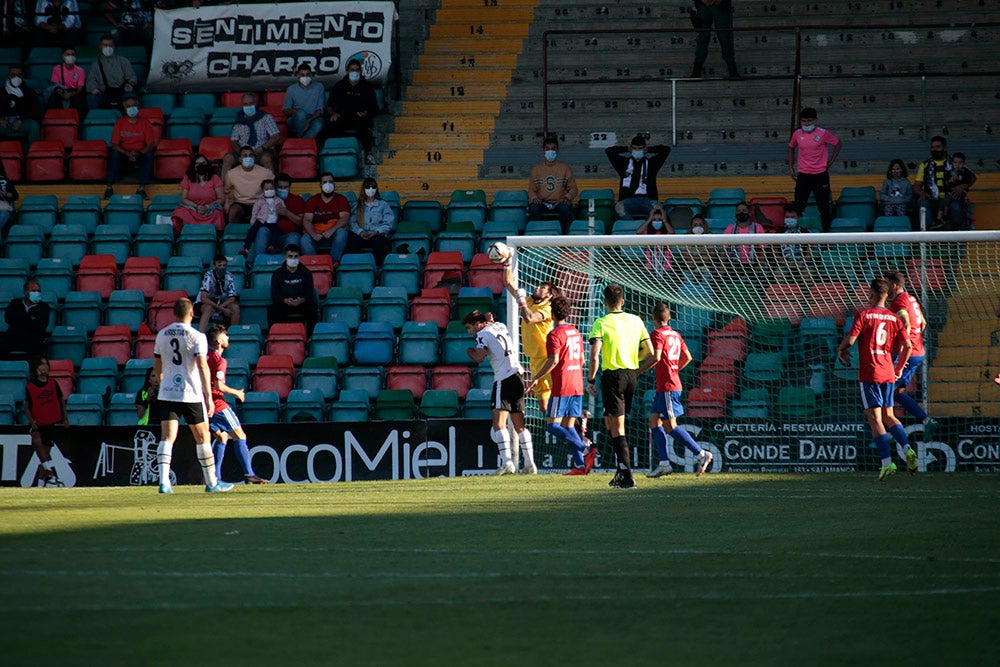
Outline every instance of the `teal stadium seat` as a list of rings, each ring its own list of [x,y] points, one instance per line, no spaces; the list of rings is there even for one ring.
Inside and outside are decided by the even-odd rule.
[[[252,391],[246,393],[240,413],[241,421],[246,424],[276,423],[280,421],[281,415],[281,403],[278,393],[274,391],[266,391],[260,392]]]
[[[80,225],[56,225],[53,229],[50,237],[48,255],[53,258],[60,258],[75,266],[79,265],[83,256],[87,254],[89,239],[85,226]]]
[[[285,418],[287,422],[308,421],[324,421],[325,395],[320,389],[293,389],[286,400],[285,409]]]
[[[14,224],[8,229],[5,244],[5,252],[8,258],[20,258],[24,260],[31,266],[36,266],[45,252],[45,230],[41,227],[36,225]]]
[[[488,211],[485,192],[481,190],[454,190],[447,207],[445,219],[448,224],[459,221],[471,221],[476,232],[481,231],[488,216]]]
[[[405,287],[395,287],[379,286],[374,288],[368,303],[367,320],[371,322],[383,322],[388,323],[395,329],[400,329],[407,318],[408,308],[408,299]]]
[[[163,289],[170,290],[183,290],[192,299],[196,298],[200,289],[204,269],[200,258],[187,256],[175,256],[169,258],[167,265],[163,273]]]
[[[127,361],[123,370],[121,377],[121,391],[127,393],[137,393],[145,383],[145,379],[149,369],[153,367],[153,358],[135,358]]]
[[[82,225],[86,230],[88,234],[94,234],[100,222],[102,214],[100,199],[98,195],[70,195],[64,203],[61,213],[63,225]]]
[[[129,256],[131,249],[131,231],[126,225],[115,225],[101,224],[94,232],[91,238],[90,249],[91,254],[97,255],[102,254],[112,255],[119,266],[123,265]]]
[[[217,234],[213,225],[185,225],[182,229],[177,241],[176,254],[183,257],[197,258],[204,267],[210,265],[216,253],[217,243]]]
[[[11,396],[13,401],[19,404],[24,402],[26,394],[26,386],[29,379],[29,366],[28,362],[19,360],[13,361],[0,360],[0,394]]]
[[[385,287],[402,287],[408,296],[416,295],[419,291],[421,275],[421,265],[419,256],[413,252],[408,254],[391,254],[387,255],[381,268],[380,279],[380,284]]]
[[[101,426],[104,421],[104,407],[103,398],[100,394],[80,393],[74,393],[67,398],[67,412],[70,423],[77,426]]]
[[[104,210],[104,224],[117,224],[126,225],[134,236],[142,224],[144,215],[143,200],[139,195],[131,194],[115,194],[109,199]],[[165,263],[164,259],[161,263]]]
[[[297,375],[296,381],[298,389],[309,389],[321,391],[327,400],[331,400],[336,397],[339,388],[338,373],[338,359],[334,356],[310,356],[305,359]]]
[[[95,394],[104,397],[110,397],[117,387],[119,379],[117,359],[110,357],[88,357],[83,360],[77,375],[77,388],[80,393]]]
[[[106,415],[106,421],[108,425],[117,426],[126,426],[135,425],[138,420],[137,411],[135,405],[135,393],[127,393],[119,392],[112,395]]]
[[[340,322],[345,324],[352,330],[356,330],[362,321],[363,301],[363,295],[360,289],[348,287],[332,287],[328,293],[323,306],[322,315],[323,322]]]
[[[90,291],[84,292],[74,292],[68,294],[60,310],[62,323],[67,327],[75,327],[83,332],[94,332],[101,323],[101,295],[97,292]],[[54,356],[51,358],[70,358],[65,356]]]
[[[330,420],[336,422],[363,422],[369,419],[370,404],[369,395],[363,390],[344,389],[332,404],[330,410]]]
[[[128,326],[131,332],[136,333],[140,326],[145,320],[146,315],[145,308],[145,299],[142,292],[138,290],[116,290],[111,293],[105,309],[105,322],[109,325],[123,324]]]
[[[407,365],[420,365],[429,367],[435,365],[439,362],[439,331],[435,322],[418,322],[408,321],[403,323],[399,340],[398,353],[399,363]]]
[[[382,387],[382,371],[380,367],[374,366],[349,366],[343,370],[343,389],[340,394],[343,398],[344,391],[357,390],[363,391],[370,401],[373,400]]]
[[[35,271],[34,277],[42,286],[44,295],[50,301],[55,299],[62,302],[73,288],[74,276],[72,265],[61,258],[41,258]]]
[[[54,195],[28,195],[23,197],[17,206],[18,225],[32,225],[41,227],[46,235],[50,234],[58,219],[58,198]]]

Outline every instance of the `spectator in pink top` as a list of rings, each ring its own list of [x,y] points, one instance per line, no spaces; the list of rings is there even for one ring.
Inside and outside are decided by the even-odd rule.
[[[63,51],[62,62],[54,66],[50,78],[50,84],[46,91],[46,108],[75,108],[82,112],[86,107],[86,91],[85,86],[86,72],[83,68],[76,65],[76,48],[67,46]]]
[[[210,224],[221,234],[225,225],[223,211],[225,196],[222,179],[216,173],[207,157],[198,153],[193,159],[191,166],[180,183],[181,195],[181,205],[172,213],[172,221],[175,232],[178,236],[184,225],[195,224]]]
[[[755,245],[726,245],[726,256],[737,275],[756,282],[764,279],[759,274],[764,265],[762,249]],[[750,220],[750,205],[746,202],[740,202],[736,207],[735,222],[726,227],[724,234],[765,234],[763,226]]]
[[[787,160],[790,176],[796,181],[794,193],[794,205],[800,216],[805,210],[809,195],[814,195],[820,214],[824,233],[829,231],[832,218],[829,167],[833,164],[842,148],[843,144],[839,138],[830,131],[816,126],[817,111],[813,108],[805,108],[800,111],[801,127],[793,133],[788,145]],[[832,155],[829,147],[833,146]],[[797,163],[793,162],[796,158],[797,150]]]

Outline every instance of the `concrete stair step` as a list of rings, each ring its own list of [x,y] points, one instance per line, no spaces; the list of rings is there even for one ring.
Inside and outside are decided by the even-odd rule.
[[[480,114],[495,116],[500,112],[501,101],[474,101],[461,98],[447,101],[404,101],[402,108],[402,116],[434,116],[435,120],[443,116],[448,117],[456,114],[467,115]]]
[[[405,101],[444,101],[448,100],[457,101],[465,100],[482,101],[504,100],[507,92],[507,85],[503,83],[476,83],[457,86],[453,84],[447,85],[419,85],[408,86],[404,97]]]
[[[431,84],[439,84],[447,82],[457,85],[463,85],[483,83],[509,83],[511,79],[511,71],[501,69],[478,69],[468,68],[462,69],[456,68],[452,69],[442,68],[419,68],[413,72],[413,80],[414,85]]]
[[[469,148],[485,149],[489,147],[489,134],[485,132],[458,132],[445,134],[441,133],[432,134],[425,132],[395,132],[390,135],[389,150],[419,149],[424,150],[432,149],[437,150],[444,148],[452,149]]]

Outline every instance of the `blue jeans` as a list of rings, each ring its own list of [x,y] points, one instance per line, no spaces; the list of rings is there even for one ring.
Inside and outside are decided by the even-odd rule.
[[[302,234],[300,242],[301,254],[306,255],[320,254],[318,251],[329,251],[333,262],[338,263],[341,259],[345,251],[348,237],[348,231],[346,226],[335,231],[331,238],[326,238],[319,241],[315,241],[307,234]]]
[[[152,178],[153,168],[153,152],[139,154],[137,162],[131,163],[126,156],[112,149],[109,154],[108,183],[113,184],[117,184],[120,177],[122,166],[132,164],[138,166],[139,178],[139,185],[142,186],[148,185]]]
[[[290,133],[293,137],[308,138],[315,138],[324,130],[324,119],[322,115],[309,121],[309,114],[302,110],[298,110],[294,115],[288,117],[287,122]]]
[[[635,220],[639,219],[644,220],[648,217],[649,213],[658,202],[655,200],[645,197],[633,197],[620,200],[615,208],[616,215],[617,219],[630,219]]]
[[[575,214],[573,207],[565,202],[560,202],[550,209],[544,203],[533,203],[529,205],[529,220],[539,220],[544,219],[547,213],[557,214],[565,233],[573,221]]]
[[[269,225],[260,225],[255,234],[253,239],[248,238],[249,248],[249,255],[248,260],[252,265],[257,255],[262,254],[267,254],[268,247],[272,245],[280,252],[289,244],[300,244],[300,240],[301,234],[297,232],[291,232],[284,234],[279,234],[277,229]]]

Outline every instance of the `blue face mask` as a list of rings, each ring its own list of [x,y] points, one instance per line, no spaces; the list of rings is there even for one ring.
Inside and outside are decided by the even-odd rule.
[[[557,156],[557,151],[553,150],[546,150],[544,153],[545,160],[551,162],[556,160]]]
[[[635,160],[641,160],[645,155],[645,150],[632,150],[631,153],[631,157]]]
[[[655,219],[651,221],[651,225],[654,230],[659,230],[663,228],[663,222],[664,221]]]
[[[802,130],[806,132],[812,132],[815,128],[816,127],[813,123],[809,125],[802,125]]]
[[[138,106],[126,107],[126,112],[127,116],[132,117],[136,117],[139,115],[139,111]]]
[[[253,167],[255,163],[255,159],[251,156],[252,157],[245,157],[241,158],[241,163],[243,167],[249,169]]]
[[[348,74],[349,81],[353,83],[360,81],[361,76],[360,72],[356,71],[350,71]]]
[[[28,298],[30,302],[36,304],[42,302],[42,293],[39,291],[32,291],[28,293]]]
[[[243,111],[246,116],[252,116],[254,115],[256,111],[256,107],[252,105],[250,106],[245,106],[243,107]]]
[[[285,199],[289,196],[289,190],[287,189],[277,189],[277,193],[280,198]]]

